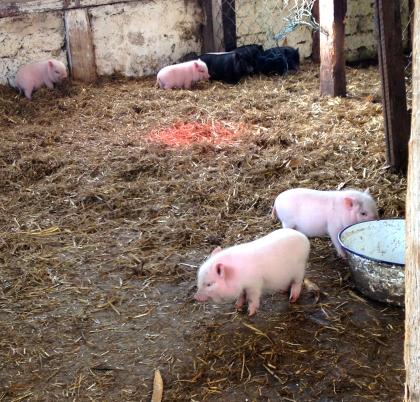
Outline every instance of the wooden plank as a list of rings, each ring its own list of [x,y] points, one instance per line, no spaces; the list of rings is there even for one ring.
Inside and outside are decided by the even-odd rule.
[[[405,276],[405,331],[404,356],[406,373],[405,392],[405,401],[416,402],[420,401],[420,293],[420,134],[420,118],[419,113],[420,101],[419,96],[420,90],[419,79],[412,83],[416,88],[417,94],[417,98],[415,107],[417,111],[413,114],[412,133],[412,137],[410,141],[409,148],[408,186],[406,204],[406,253]],[[417,52],[417,57],[420,57],[420,52]]]
[[[207,0],[201,0],[200,5],[203,11],[204,16],[202,30],[202,35],[203,39],[201,52],[203,53],[210,52],[214,52],[215,50],[214,34],[212,6],[212,2]]]
[[[87,9],[76,9],[66,11],[64,17],[65,21],[68,56],[72,77],[74,80],[78,80],[86,82],[91,82],[95,81],[97,77],[96,72],[96,66],[94,49],[90,24]]]
[[[49,11],[59,11],[78,8],[92,7],[105,5],[122,3],[139,2],[139,0],[11,0],[2,0],[0,3],[0,18],[15,16],[23,14],[44,12]]]
[[[311,58],[314,63],[320,63],[320,34],[319,30],[313,30],[312,33],[312,53]],[[312,15],[314,19],[318,24],[319,22],[319,0],[316,0],[313,5],[312,11]]]
[[[339,96],[346,96],[346,90],[345,65],[344,44],[345,30],[344,21],[347,5],[345,0],[319,0],[319,11],[320,25],[325,33],[320,33],[320,59],[321,63],[320,70],[320,90],[322,95]]]
[[[237,47],[236,28],[236,19],[235,4],[235,0],[222,0],[222,21],[223,25],[224,45],[226,51],[231,51]]]
[[[420,78],[420,42],[420,12],[419,3],[415,3],[414,16],[413,55],[413,69],[412,74],[413,89],[411,135],[409,146],[408,181],[406,204],[406,234],[405,277],[405,328],[404,357],[406,373],[405,392],[405,402],[420,402],[420,273]]]
[[[410,133],[410,118],[407,109],[404,72],[404,60],[402,42],[402,37],[400,7],[399,1],[375,0],[376,17],[376,21],[378,29],[378,51],[379,65],[382,84],[382,97],[385,135],[387,148],[387,159],[388,163],[393,169],[404,172],[407,170],[408,156],[408,144]]]
[[[408,35],[407,47],[408,49],[412,49],[413,44],[414,30],[414,0],[408,0],[408,28],[407,37]]]
[[[223,17],[222,8],[222,0],[207,0],[212,2],[212,7],[213,26],[214,44],[214,52],[221,52],[225,51],[224,42],[223,20],[222,15]]]

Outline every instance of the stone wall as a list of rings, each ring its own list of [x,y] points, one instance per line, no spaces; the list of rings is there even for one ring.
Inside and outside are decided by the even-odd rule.
[[[291,15],[295,1],[273,0],[243,0],[235,3],[237,9],[236,17],[238,44],[260,43],[266,48],[277,46],[273,36],[280,31],[286,24],[285,18]],[[345,23],[345,49],[347,61],[365,60],[375,58],[377,54],[377,38],[375,30],[374,5],[374,0],[347,0],[347,11]],[[301,58],[310,57],[312,50],[312,38],[310,29],[302,25],[287,35],[287,40],[280,40],[278,45],[286,44],[300,49]],[[402,28],[408,27],[408,1],[401,0]]]
[[[32,14],[0,19],[0,84],[6,84],[8,79],[13,83],[13,78],[19,66],[26,63],[37,60],[52,57],[60,60],[67,64],[65,48],[65,34],[64,21],[61,12],[48,12],[50,13]]]
[[[281,40],[277,43],[273,38],[285,25],[285,18],[291,14],[294,2],[290,1],[287,6],[283,0],[245,0],[235,2],[236,12],[237,38],[238,45],[257,43],[262,45],[266,49],[276,46],[287,45],[299,48],[301,58],[305,58],[310,56],[312,51],[312,42],[311,31],[307,28],[302,26],[289,33],[286,40]]]
[[[157,0],[153,1],[136,1],[88,8],[92,31],[98,75],[108,75],[116,72],[129,76],[140,76],[154,74],[162,67],[177,61],[188,52],[200,52],[202,47],[201,28],[203,14],[197,0]],[[0,18],[0,84],[13,83],[13,78],[19,66],[26,63],[51,57],[59,59],[67,65],[64,18],[64,11],[49,11],[40,13],[30,13],[17,16]]]
[[[202,21],[202,11],[195,2],[181,0],[173,0],[169,2],[161,1],[112,5],[93,8],[90,13],[98,75],[107,75],[117,71],[128,76],[140,76],[154,74],[162,67],[177,61],[188,52],[200,52],[202,44],[200,29]]]

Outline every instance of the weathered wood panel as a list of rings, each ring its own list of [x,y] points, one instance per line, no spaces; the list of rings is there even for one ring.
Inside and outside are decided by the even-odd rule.
[[[414,31],[414,0],[408,0],[408,25],[409,23],[408,30],[409,30],[408,35],[407,47],[408,49],[412,49],[413,45]]]
[[[205,0],[199,1],[203,11],[203,19],[202,34],[203,38],[202,49],[202,53],[211,52],[215,52],[214,34],[213,19],[212,9],[213,11],[212,2]]]
[[[57,11],[77,8],[81,8],[121,3],[137,2],[140,0],[12,0],[14,1],[6,0],[2,0],[0,3],[0,18],[5,17],[16,16],[22,14],[43,12],[50,11]]]
[[[94,49],[88,13],[86,9],[74,9],[65,12],[65,16],[66,36],[68,52],[68,58],[72,76],[73,79],[87,82],[91,82],[95,81],[97,77],[96,72],[96,67]]]
[[[221,52],[225,51],[224,38],[223,21],[222,4],[222,0],[207,0],[212,2],[212,7],[213,26],[214,44],[214,52]]]
[[[312,35],[312,53],[311,58],[314,63],[320,63],[320,34],[319,30],[313,30]],[[319,22],[319,0],[315,0],[314,5],[313,3],[312,14],[314,19],[318,24]]]
[[[320,33],[320,59],[321,63],[320,70],[320,90],[322,95],[339,96],[346,96],[345,64],[344,43],[345,32],[344,17],[345,19],[347,5],[346,0],[319,0],[319,13],[320,25],[325,33]]]
[[[408,144],[410,133],[410,118],[407,109],[404,70],[404,59],[403,55],[401,21],[399,1],[375,0],[376,16],[376,20],[378,27],[378,54],[380,71],[382,84],[384,123],[385,133],[387,148],[387,160],[390,166],[397,170],[406,171],[408,158]]]
[[[405,276],[405,331],[404,358],[406,371],[405,402],[420,402],[420,10],[419,5],[417,1],[414,13],[413,58],[413,91],[411,133],[411,138],[409,144],[408,185],[406,203],[406,253]]]
[[[404,356],[406,372],[405,395],[405,401],[410,402],[416,402],[420,401],[420,95],[420,90],[419,79],[413,82],[417,94],[413,98],[415,114],[413,112],[412,135],[409,147],[410,152],[408,172],[408,187],[406,205],[406,253],[405,276],[405,333]],[[417,51],[417,57],[420,57],[420,51]],[[415,63],[419,59],[413,59]]]

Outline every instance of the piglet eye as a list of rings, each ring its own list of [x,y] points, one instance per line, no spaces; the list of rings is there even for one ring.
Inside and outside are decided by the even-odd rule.
[[[207,283],[207,285],[205,286],[210,287],[211,285],[211,283]]]
[[[368,214],[366,212],[362,212],[361,214],[362,216],[366,216]]]

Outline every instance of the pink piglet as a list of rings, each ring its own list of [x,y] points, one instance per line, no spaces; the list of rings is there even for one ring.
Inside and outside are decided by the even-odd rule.
[[[165,89],[179,88],[190,89],[193,83],[202,80],[208,80],[210,77],[208,73],[207,65],[202,61],[198,59],[178,64],[167,66],[160,70],[157,75],[157,83],[160,88]]]
[[[27,64],[21,67],[18,71],[15,78],[17,88],[21,91],[23,91],[26,97],[31,100],[33,90],[34,91],[45,85],[52,90],[54,87],[54,83],[57,83],[67,78],[67,71],[65,65],[60,61],[53,59]]]
[[[297,300],[300,294],[310,248],[309,241],[305,235],[293,229],[279,229],[265,236],[250,242],[237,245],[222,250],[220,247],[216,248],[211,255],[199,268],[197,278],[197,285],[198,289],[195,295],[196,300],[202,302],[209,300],[219,303],[236,299],[235,307],[240,310],[247,301],[249,316],[255,314],[259,307],[261,295],[266,292],[281,291],[290,292],[290,301],[293,302]]]
[[[303,233],[309,237],[315,237],[330,236],[331,239],[338,253],[341,257],[346,258],[345,252],[340,245],[338,240],[338,236],[341,230],[350,225],[360,222],[370,220],[377,219],[378,215],[376,203],[367,190],[363,192],[356,190],[326,191],[321,191],[303,188],[297,188],[285,191],[279,194],[275,200],[272,212],[282,223],[283,228],[290,228],[295,229]]]

